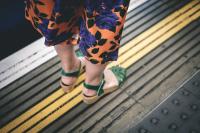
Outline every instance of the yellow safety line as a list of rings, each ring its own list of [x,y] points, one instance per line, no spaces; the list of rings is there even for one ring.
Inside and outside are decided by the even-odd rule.
[[[137,52],[141,51],[143,49],[148,45],[150,44],[150,42],[158,39],[158,37],[162,35],[177,24],[178,23],[182,22],[185,18],[200,9],[200,6],[195,7],[197,8],[192,8],[192,9],[185,13],[184,12],[184,17],[180,16],[176,19],[172,21],[168,24],[164,27],[166,28],[160,29],[155,33],[151,36],[147,38],[149,39],[143,40],[139,43],[139,44],[134,47],[130,48],[129,49],[126,53],[121,56],[119,56],[121,57],[117,60],[122,63],[125,62],[126,62],[126,60],[133,56],[135,55],[133,54],[137,54]],[[133,41],[131,41],[131,44],[135,44],[135,42]]]
[[[0,133],[2,129],[2,132],[7,132],[11,130],[21,123],[22,123],[29,118],[35,114],[48,105],[54,101],[58,98],[64,95],[64,93],[62,89],[60,89],[58,90],[51,95],[46,98],[42,101],[27,111],[12,121],[7,125],[4,128],[0,129]],[[78,90],[74,90],[70,93],[65,95],[65,98],[67,95],[67,99],[66,97],[65,102],[68,100],[69,100],[75,96],[79,93],[81,92],[77,89]],[[86,74],[82,74],[79,78],[79,82],[83,80],[85,75]]]
[[[82,101],[82,96],[80,93],[77,97],[65,105],[61,108],[60,107],[59,111],[54,112],[53,114],[48,117],[43,121],[39,124],[37,125],[26,133],[31,133],[40,131],[42,129],[47,125],[49,124],[49,122],[55,121],[58,117],[56,116],[61,116],[68,111],[73,107]],[[57,117],[54,117],[55,116]]]
[[[193,18],[188,18],[188,20],[186,20],[179,25],[175,28],[174,28],[168,32],[164,34],[166,35],[162,36],[157,40],[151,43],[151,45],[149,45],[143,49],[138,53],[132,57],[130,58],[120,66],[127,68],[132,64],[135,63],[139,59],[146,55],[146,53],[149,53],[150,52],[157,47],[162,43],[168,39],[179,31],[183,28],[188,24],[192,22],[195,18],[196,19],[200,17],[200,11],[196,14],[194,14],[196,15],[191,17]]]
[[[172,30],[171,30],[165,34],[165,35],[160,38],[159,37],[159,41],[154,43],[155,44],[152,44],[148,47],[147,47],[141,51],[138,57],[137,56],[137,60],[134,56],[129,60],[123,64],[122,63],[122,67],[125,67],[126,68],[133,64],[134,61],[138,60],[146,54],[147,53],[142,53],[145,52],[149,52],[168,39],[184,27],[188,24],[193,21],[193,19],[189,19],[189,17],[187,20],[183,22],[177,27]],[[62,110],[59,110],[55,112],[50,116],[46,119],[42,120],[39,124],[35,126],[30,130],[29,131],[30,133],[33,132],[37,132],[44,128],[46,126],[50,123],[54,121],[55,119],[60,117],[61,116],[69,110],[68,105],[67,103],[66,105],[62,107]],[[76,98],[71,101],[72,102],[76,103],[73,107],[81,101],[80,99],[76,99]],[[196,17],[199,17],[200,16],[200,12],[199,11],[197,16],[196,14]],[[78,96],[81,97],[81,95]],[[196,19],[195,17],[193,18]],[[154,45],[156,46],[153,46]]]
[[[45,99],[41,102],[14,120],[0,130],[0,131],[5,132],[12,130],[14,128],[21,123],[26,120],[33,115],[52,102],[57,98],[63,95],[64,94],[62,90],[58,90],[52,95]],[[193,1],[171,15],[154,26],[148,30],[142,33],[141,35],[134,39],[129,43],[120,48],[119,54],[120,53],[121,55],[124,51],[128,51],[132,46],[133,42],[139,42],[141,41],[150,35],[154,32],[161,27],[165,26],[166,22],[167,23],[171,21],[168,21],[174,19],[178,15],[183,12],[190,8],[197,3],[197,1]],[[64,102],[68,101],[69,100],[76,95],[81,92],[80,86],[78,86],[75,90],[70,93],[65,95],[60,99],[54,103],[56,105],[51,105],[46,109],[42,112],[42,111],[31,119],[29,120],[25,123],[20,126],[28,124],[30,126],[25,126],[25,128],[21,128],[22,130],[22,131],[28,128],[39,120],[40,120],[45,117],[49,114],[54,110],[55,110],[64,104]],[[64,106],[68,106],[69,103],[75,101],[74,103],[77,103],[76,98],[78,101],[77,97],[71,101]],[[85,77],[81,75],[79,82],[81,82],[84,78]],[[127,61],[125,67],[129,66],[131,62]],[[51,115],[44,120],[46,120],[52,118],[50,117],[55,115],[53,115]],[[60,107],[59,112],[62,109]],[[53,112],[53,114],[57,112],[59,111]],[[40,114],[41,114],[41,116],[37,116]],[[144,55],[147,53],[143,53]],[[50,106],[51,108],[50,110],[49,108]],[[50,123],[50,122],[51,121],[47,122]],[[67,111],[66,109],[65,112]],[[28,122],[31,121],[33,122]]]
[[[26,124],[20,125],[22,126],[13,132],[17,132],[16,133],[22,132],[26,129],[30,127],[38,122],[38,120],[40,120],[44,118],[48,115],[52,116],[52,114],[51,113],[56,110],[63,110],[63,106],[62,108],[63,102],[64,102],[68,100],[69,100],[69,96],[72,96],[69,93],[69,95],[65,95],[54,103],[55,104],[50,104],[52,105],[48,106],[48,108],[43,110],[27,121]],[[68,106],[64,108],[66,109],[64,110],[68,109],[67,110],[70,108],[72,108],[72,105],[76,105],[78,103],[75,101],[79,100],[77,101],[81,101],[76,98],[78,97],[75,98],[73,98],[77,100],[73,100],[69,101],[66,105]],[[76,94],[77,91],[80,92],[82,87],[81,86],[77,86],[79,87],[74,91],[76,92],[72,92],[74,94]],[[57,117],[53,117],[54,121]],[[49,121],[48,121],[46,122],[51,122]],[[47,118],[48,120],[48,117]]]
[[[145,39],[147,39],[145,38],[151,35],[155,32],[162,27],[163,27],[168,23],[179,16],[181,14],[185,12],[189,9],[191,8],[199,2],[198,0],[195,0],[190,3],[186,5],[180,9],[174,12],[170,15],[165,18],[158,23],[151,27],[147,30],[142,33],[142,35],[140,35],[135,38],[131,41],[131,43],[126,44],[126,46],[120,48],[119,54],[121,55],[122,54],[129,50],[132,46],[133,47],[140,42]]]

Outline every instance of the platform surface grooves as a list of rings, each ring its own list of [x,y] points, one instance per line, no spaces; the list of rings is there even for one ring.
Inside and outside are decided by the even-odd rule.
[[[59,86],[60,72],[60,60],[56,57],[32,71],[23,77],[17,80],[11,84],[0,90],[0,132],[13,132],[17,133],[24,132],[74,132],[122,132],[129,127],[128,122],[132,126],[137,119],[141,119],[146,113],[157,105],[164,98],[160,94],[168,94],[172,91],[181,83],[200,68],[200,4],[200,0],[149,0],[128,13],[123,33],[122,42],[119,52],[119,57],[117,62],[112,62],[108,67],[118,64],[127,69],[127,79],[124,85],[108,96],[105,96],[96,103],[92,105],[83,104],[81,95],[82,83],[85,77],[84,72],[82,73],[74,90],[70,94],[65,94]],[[141,116],[140,118],[135,116]]]

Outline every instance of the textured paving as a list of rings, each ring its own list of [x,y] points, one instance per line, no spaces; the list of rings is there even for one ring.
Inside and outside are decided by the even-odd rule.
[[[133,133],[186,133],[199,133],[200,131],[200,71],[196,73],[182,85],[178,88],[176,92],[171,95],[158,106],[140,122],[135,126],[129,129],[128,132]]]

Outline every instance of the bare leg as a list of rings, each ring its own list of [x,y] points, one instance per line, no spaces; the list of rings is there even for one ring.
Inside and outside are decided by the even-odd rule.
[[[90,61],[86,60],[86,77],[85,82],[92,85],[99,85],[100,82],[102,78],[104,69],[106,68],[107,64],[100,65],[98,64],[92,64]],[[96,94],[96,91],[84,88],[83,91],[83,93],[87,95],[88,96],[92,96]]]
[[[79,68],[79,63],[80,63],[78,59],[75,54],[75,52],[73,46],[74,45],[67,45],[63,42],[59,44],[54,46],[55,49],[61,61],[61,66],[66,72],[70,72],[71,71]],[[63,77],[62,75],[62,81],[66,84],[71,85],[76,79],[76,77]]]
[[[73,47],[73,45],[67,45],[64,43],[60,43],[62,44],[55,45],[54,47],[61,61],[61,65],[63,69],[67,72],[69,72],[75,69],[78,69],[80,61],[79,63],[79,61],[75,54]],[[92,85],[99,85],[103,75],[103,73],[108,63],[103,65],[93,64],[89,61],[85,59],[86,69],[86,77],[85,82]],[[105,79],[107,83],[106,82],[105,87],[108,86],[115,84],[116,84],[115,78],[111,75],[109,71],[106,71],[107,74],[105,75],[108,75]],[[62,81],[65,83],[70,85],[71,84],[76,80],[76,77],[62,77]],[[96,94],[96,91],[83,88],[83,93],[89,96],[92,96]]]

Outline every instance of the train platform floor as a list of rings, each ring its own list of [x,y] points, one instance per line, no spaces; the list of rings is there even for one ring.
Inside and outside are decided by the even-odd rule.
[[[67,94],[63,92],[59,84],[60,74],[60,62],[57,56],[46,62],[20,78],[14,81],[0,90],[0,132],[4,133],[9,132],[17,133],[26,132],[34,133],[35,132],[61,132],[65,133],[72,132],[80,132],[89,133],[104,132],[113,133],[130,131],[141,121],[147,119],[148,114],[159,105],[168,97],[176,91],[178,87],[200,70],[200,0],[148,0],[128,13],[123,33],[118,61],[112,63],[107,66],[110,67],[117,64],[127,69],[127,79],[123,85],[114,92],[102,98],[94,104],[90,105],[85,104],[82,100],[81,93],[81,87],[85,76],[83,72],[79,79],[75,89],[70,93]],[[193,95],[199,95],[199,91]],[[177,128],[173,124],[171,128]],[[146,130],[142,130],[141,133],[145,133]]]

